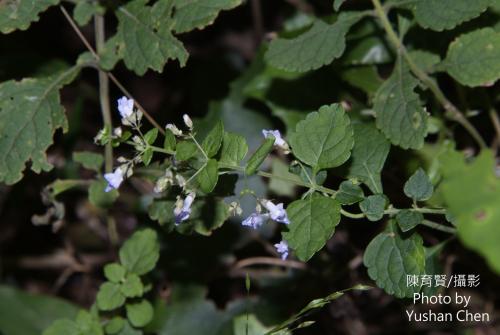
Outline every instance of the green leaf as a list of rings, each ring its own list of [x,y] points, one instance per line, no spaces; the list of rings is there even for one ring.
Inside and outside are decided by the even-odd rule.
[[[135,327],[143,327],[150,323],[153,318],[154,311],[152,305],[146,300],[144,299],[140,301],[135,303],[127,303],[126,306],[127,317],[131,324]]]
[[[122,281],[125,278],[126,270],[123,266],[117,263],[109,263],[111,264],[107,264],[104,268],[104,274],[106,278],[110,281],[114,283],[118,283]]]
[[[123,47],[123,58],[126,66],[137,74],[141,76],[149,69],[161,72],[166,62],[170,59],[177,59],[182,67],[184,66],[188,58],[188,54],[181,42],[172,35],[171,31],[174,23],[171,18],[172,6],[172,1],[164,0],[157,1],[153,6],[146,6],[148,0],[134,0],[117,9],[118,25],[118,37]]]
[[[373,221],[377,221],[383,218],[386,201],[386,196],[379,194],[374,194],[376,195],[371,195],[364,199],[360,204],[360,208],[366,216],[368,220]]]
[[[461,35],[450,44],[444,63],[447,71],[453,78],[462,84],[473,87],[487,85],[491,85],[500,78],[500,63],[498,60],[500,57],[500,32],[496,32],[491,28],[483,28]]]
[[[261,335],[266,333],[267,328],[262,325],[256,317],[255,315],[252,314],[248,315],[243,315],[236,317],[233,321],[233,325],[234,335]]]
[[[153,149],[150,147],[149,147],[145,149],[141,156],[142,161],[146,167],[147,166],[150,164],[150,163],[152,159],[153,155]]]
[[[176,147],[176,139],[174,134],[170,131],[166,131],[164,137],[165,135],[164,144],[164,149],[170,151],[175,151]]]
[[[220,119],[217,123],[208,134],[201,144],[201,146],[205,152],[208,157],[210,158],[216,155],[219,150],[223,140],[224,132],[224,126]]]
[[[193,203],[191,216],[187,221],[182,223],[178,228],[179,231],[188,233],[194,231],[202,235],[208,236],[212,234],[213,230],[220,228],[229,217],[228,205],[223,202],[225,201],[212,198],[197,198],[197,200]]]
[[[221,153],[219,163],[224,164],[238,166],[243,159],[246,155],[248,151],[248,146],[244,137],[240,136],[240,135],[228,132],[225,132],[223,139]]]
[[[205,193],[210,193],[215,187],[217,183],[219,175],[218,174],[218,162],[214,159],[209,159],[205,165],[201,170],[197,176],[197,180],[200,186],[200,189]]]
[[[184,161],[188,160],[196,155],[198,151],[196,144],[191,141],[179,141],[181,142],[177,143],[176,150],[176,156],[175,154],[176,159],[180,161]]]
[[[129,322],[126,321],[123,327],[117,335],[143,335],[143,332],[140,330],[136,329],[131,326]]]
[[[347,1],[345,0],[334,0],[333,5],[334,10],[337,11],[338,11],[343,3]]]
[[[150,145],[153,145],[158,135],[158,130],[157,128],[153,128],[147,132],[144,136],[144,140]]]
[[[396,220],[400,228],[403,232],[405,232],[409,231],[414,228],[422,222],[424,218],[422,214],[418,212],[406,209],[404,209],[397,213],[396,218]]]
[[[121,286],[121,291],[127,298],[131,298],[140,297],[143,295],[144,291],[144,287],[142,282],[138,275],[134,274],[128,274],[125,279]]]
[[[339,166],[345,162],[350,156],[354,144],[353,131],[350,120],[341,105],[336,104],[326,106],[322,106],[318,112],[313,112],[307,115],[306,119],[298,123],[294,132],[290,134],[289,141],[294,155],[303,162],[313,167],[315,173],[320,170]]]
[[[346,180],[341,183],[339,187],[338,192],[335,197],[335,199],[344,205],[350,205],[362,201],[364,198],[364,193],[362,189],[359,185],[355,184],[350,180]]]
[[[49,328],[48,328],[44,331],[42,335],[79,335],[81,334],[78,328],[78,325],[74,321],[67,319],[63,319],[55,321]]]
[[[85,310],[81,310],[78,314],[76,319],[76,323],[79,331],[77,335],[103,335],[104,333],[100,323],[100,321],[97,315],[93,315]]]
[[[487,9],[490,4],[491,0],[476,0],[472,1],[468,0],[420,0],[416,2],[414,13],[418,24],[425,28],[428,28],[437,31],[452,29],[463,22],[468,21],[478,16]]]
[[[254,174],[272,150],[274,145],[274,141],[275,141],[274,137],[270,137],[265,140],[249,159],[246,166],[245,171],[245,175],[250,175]]]
[[[434,188],[429,178],[423,169],[419,168],[407,181],[404,186],[404,194],[415,201],[424,201],[430,199],[433,193]]]
[[[98,180],[94,180],[91,184],[89,188],[89,200],[94,206],[102,208],[106,208],[111,206],[115,201],[119,195],[118,190],[114,189],[108,192],[104,192],[107,185],[106,181],[102,179]]]
[[[148,209],[148,214],[151,219],[157,221],[161,225],[168,223],[174,223],[173,211],[175,207],[175,201],[155,201],[151,203]]]
[[[346,69],[341,72],[341,78],[348,83],[354,87],[358,88],[365,92],[370,96],[374,95],[383,82],[379,75],[375,66],[358,66],[352,67]]]
[[[377,286],[383,289],[389,294],[394,295],[399,298],[410,297],[415,293],[419,291],[421,287],[407,286],[407,275],[415,275],[419,276],[425,273],[425,252],[422,239],[416,232],[410,235],[402,235],[393,221],[390,221],[385,231],[376,236],[369,244],[366,249],[364,255],[364,264],[368,269],[368,273],[371,278],[376,281]]]
[[[119,316],[114,316],[105,326],[106,335],[107,334],[113,335],[119,333],[124,327],[126,322],[123,318]]]
[[[456,222],[459,238],[466,246],[482,255],[493,270],[500,275],[500,243],[497,242],[500,235],[500,206],[500,180],[495,174],[495,156],[490,150],[482,150],[472,163],[466,164],[463,154],[453,151],[444,155],[441,161],[441,166],[444,177],[442,182],[441,189],[448,210]]]
[[[283,233],[284,238],[295,252],[298,258],[303,261],[307,261],[318,251],[323,247],[333,234],[337,225],[340,221],[340,205],[335,199],[314,194],[303,200],[297,200],[291,203],[286,210],[291,223],[288,226],[289,230]]]
[[[61,0],[15,0],[17,1],[0,2],[0,33],[7,34],[17,29],[21,30],[25,30],[29,27],[31,23],[39,20],[39,14],[47,10],[50,6],[57,5]]]
[[[334,59],[339,58],[343,53],[345,49],[345,36],[353,24],[359,21],[365,14],[361,12],[342,12],[334,24],[329,24],[319,19],[315,20],[311,28],[297,37],[291,39],[279,38],[272,41],[265,55],[265,60],[274,67],[283,70],[293,72],[304,72],[316,69],[331,63]]]
[[[441,264],[439,258],[443,249],[446,245],[448,241],[444,241],[431,247],[425,247],[425,274],[433,276],[438,275],[442,275],[444,272],[443,266]],[[422,293],[428,295],[433,295],[437,294],[440,288],[435,285],[431,286],[432,287],[426,286],[422,288]]]
[[[102,6],[100,6],[98,2],[83,0],[79,0],[76,4],[73,11],[73,16],[75,20],[80,26],[84,26],[89,23],[94,15],[100,15],[104,14],[105,10]]]
[[[123,58],[123,52],[124,44],[121,40],[119,34],[117,34],[112,37],[106,40],[105,44],[99,52],[99,63],[101,67],[105,70],[112,70],[115,66],[118,61]]]
[[[384,136],[371,124],[353,123],[354,137],[354,146],[352,152],[352,161],[348,171],[349,178],[356,178],[368,186],[373,193],[382,193],[383,191],[380,174],[382,170],[390,149],[390,144]]]
[[[220,11],[233,9],[241,4],[243,0],[192,0],[188,1],[182,0],[174,0],[175,8],[175,13],[174,17],[175,21],[174,30],[177,33],[184,33],[196,29],[201,29],[213,23],[217,17]]]
[[[78,307],[64,300],[44,295],[34,294],[27,293],[5,285],[0,285],[0,332],[6,335],[39,335],[50,325],[57,319],[71,319],[75,318],[78,312]],[[58,333],[61,334],[72,334],[70,333]]]
[[[27,161],[31,160],[31,169],[38,173],[42,170],[47,171],[53,167],[47,161],[45,152],[52,143],[52,137],[55,131],[60,128],[67,132],[67,121],[63,108],[60,104],[59,89],[73,80],[79,71],[77,66],[47,78],[27,79],[20,81],[11,80],[0,84],[0,182],[12,184],[20,180]]]
[[[110,282],[106,282],[101,285],[97,294],[96,301],[97,305],[100,310],[106,311],[110,311],[115,309],[121,306],[125,303],[125,297],[122,293],[120,289],[120,284]]]
[[[91,152],[83,151],[81,152],[73,152],[73,160],[76,162],[81,163],[84,168],[92,170],[99,172],[103,164],[104,160],[102,154],[95,153]]]
[[[417,67],[424,71],[424,72],[431,73],[435,72],[435,67],[439,64],[441,60],[439,55],[423,50],[411,50],[408,54]]]
[[[285,178],[292,181],[275,178],[271,178],[269,182],[269,190],[277,195],[284,196],[291,196],[295,195],[295,190],[297,182],[301,183],[301,178],[297,175],[289,172],[288,168],[288,164],[286,164],[280,160],[276,159],[273,159],[271,165],[271,170],[273,175]]]
[[[376,114],[376,125],[389,139],[392,143],[406,149],[410,148],[415,149],[422,148],[427,131],[427,125],[428,115],[422,106],[419,96],[415,93],[414,89],[418,84],[418,80],[411,75],[403,60],[399,58],[391,75],[378,90],[374,99],[374,110]]]
[[[159,244],[157,234],[153,229],[145,229],[136,232],[124,243],[119,252],[120,263],[126,268],[128,272],[134,273],[138,275],[142,275],[152,270],[155,266],[159,258]]]

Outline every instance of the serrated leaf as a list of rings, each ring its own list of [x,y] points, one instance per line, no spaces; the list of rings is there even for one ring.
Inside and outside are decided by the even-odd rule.
[[[105,311],[110,311],[115,309],[121,306],[125,303],[125,297],[122,293],[120,289],[120,285],[116,283],[104,282],[100,287],[96,297],[96,302],[99,309]]]
[[[500,63],[498,60],[500,57],[500,32],[496,32],[491,28],[483,28],[461,35],[450,44],[444,63],[447,71],[452,77],[462,84],[473,87],[487,85],[491,85],[500,78]]]
[[[345,162],[350,156],[354,144],[353,131],[350,120],[342,107],[338,104],[335,104],[327,106],[323,106],[316,112],[311,113],[307,115],[306,119],[298,123],[294,132],[290,134],[289,139],[293,154],[299,159],[305,163],[313,167],[316,172],[320,170],[339,166]]]
[[[373,221],[377,221],[383,218],[386,201],[386,196],[379,194],[374,194],[376,195],[371,195],[365,198],[359,205],[362,211],[366,216],[368,220]]]
[[[104,180],[100,179],[99,180],[95,180],[90,184],[89,191],[89,200],[94,206],[102,208],[106,208],[111,206],[115,201],[118,198],[119,194],[118,190],[114,189],[108,192],[104,192],[108,183]]]
[[[407,209],[404,209],[397,213],[396,218],[396,220],[400,228],[403,232],[405,232],[409,231],[414,228],[422,222],[424,218],[422,214],[418,212]]]
[[[403,60],[399,58],[391,75],[378,90],[374,99],[374,110],[376,114],[376,125],[394,145],[397,145],[405,149],[411,148],[417,149],[422,148],[427,131],[427,125],[428,115],[422,106],[419,96],[414,90],[418,84],[418,80],[411,75]]]
[[[79,71],[79,67],[74,67],[47,78],[27,79],[20,81],[11,80],[0,84],[0,182],[12,184],[20,180],[26,163],[31,160],[31,169],[37,173],[50,170],[52,166],[47,161],[45,152],[52,143],[52,137],[55,131],[60,128],[67,132],[67,120],[63,108],[60,104],[59,89],[73,80]]]
[[[45,11],[51,6],[58,4],[61,0],[17,0],[15,1],[6,1],[0,2],[0,32],[7,34],[15,30],[25,30],[29,27],[31,23],[39,20],[39,14]]]
[[[83,151],[81,152],[73,152],[73,160],[76,162],[81,163],[84,168],[96,171],[99,172],[104,162],[104,158],[103,158],[102,154],[95,153],[91,152]]]
[[[130,272],[138,275],[142,275],[154,269],[155,265],[159,258],[159,244],[157,235],[155,231],[151,229],[144,229],[133,234],[132,237],[127,240],[120,249],[119,256],[121,264]]]
[[[248,146],[244,137],[230,132],[225,132],[223,139],[221,153],[219,163],[224,164],[238,166],[243,159],[246,155],[248,151]]]
[[[174,0],[176,10],[174,16],[175,24],[173,28],[176,33],[182,33],[197,29],[201,29],[213,23],[217,17],[220,11],[233,9],[241,4],[243,0],[188,0],[190,1],[182,0]]]
[[[184,140],[186,141],[180,141],[176,146],[176,152],[175,156],[177,160],[181,161],[185,161],[193,157],[197,154],[198,150],[196,144],[191,141],[190,141]]]
[[[273,148],[275,139],[272,137],[266,139],[252,155],[249,159],[246,165],[245,170],[245,175],[250,175],[254,174],[266,158]]]
[[[351,157],[352,159],[348,175],[351,178],[356,178],[368,186],[373,193],[382,193],[383,189],[380,175],[389,152],[390,148],[390,144],[384,136],[371,124],[353,123],[354,139],[354,145]]]
[[[432,196],[434,188],[429,178],[423,169],[419,168],[407,181],[404,186],[404,194],[415,201],[423,201],[427,200]]]
[[[419,291],[421,287],[407,286],[407,275],[415,275],[419,276],[425,273],[425,252],[422,239],[416,232],[408,236],[400,233],[395,222],[390,221],[387,226],[386,230],[378,235],[370,242],[365,251],[364,256],[364,264],[368,269],[368,273],[371,278],[376,281],[377,286],[383,289],[389,294],[394,295],[399,298],[410,297],[415,293]]]
[[[323,247],[333,234],[337,225],[340,221],[340,205],[335,199],[314,194],[303,200],[297,200],[291,203],[286,210],[290,221],[289,230],[283,233],[284,238],[300,260],[305,261],[309,260],[313,255]]]
[[[117,10],[118,24],[118,37],[123,45],[123,58],[126,66],[137,74],[141,76],[149,69],[161,72],[166,62],[170,59],[178,60],[181,66],[184,66],[188,58],[188,54],[181,42],[172,35],[171,31],[173,24],[171,17],[172,7],[172,1],[164,0],[157,1],[153,6],[146,6],[148,0],[134,0],[121,7]]]
[[[111,264],[107,264],[104,268],[104,274],[106,278],[110,281],[114,283],[118,283],[122,281],[123,280],[125,276],[126,270],[123,266],[117,263],[109,263]]]
[[[218,162],[214,159],[209,159],[206,164],[197,175],[197,180],[200,186],[200,189],[205,193],[210,193],[215,187],[217,183],[219,175],[218,174]]]
[[[128,274],[125,279],[120,288],[123,295],[129,298],[141,297],[143,295],[144,291],[144,287],[142,282],[138,275],[134,274]]]
[[[328,64],[342,55],[345,49],[345,37],[351,26],[360,20],[365,14],[361,12],[345,12],[340,14],[336,22],[331,25],[319,19],[315,20],[311,28],[304,33],[294,38],[290,39],[279,38],[271,42],[265,56],[265,60],[274,67],[287,71],[296,72],[304,72],[316,69]]]
[[[144,299],[140,301],[135,303],[127,303],[126,306],[127,317],[130,323],[135,327],[143,327],[147,325],[153,318],[154,311],[152,306],[148,301]]]
[[[79,0],[76,4],[73,10],[73,16],[75,20],[80,26],[84,26],[89,23],[93,16],[97,14],[100,15],[104,14],[105,10],[98,2],[83,0]]]
[[[468,0],[418,0],[415,4],[414,14],[418,24],[425,28],[428,28],[437,31],[452,29],[463,22],[468,21],[478,16],[487,9],[491,2],[490,0],[476,0],[472,1]]]
[[[219,120],[216,124],[208,134],[201,144],[201,146],[205,152],[208,157],[210,158],[216,155],[219,150],[223,140],[224,132],[224,127],[222,121]]]
[[[335,197],[335,199],[344,205],[350,205],[358,202],[364,200],[364,193],[362,189],[359,185],[355,184],[350,180],[346,180],[341,183],[339,187],[338,192]]]
[[[500,180],[495,173],[495,161],[494,154],[489,150],[483,150],[472,163],[466,164],[463,154],[453,151],[442,156],[441,166],[444,177],[442,182],[441,189],[448,210],[456,222],[459,238],[466,246],[482,255],[493,270],[500,274],[500,243],[497,242],[500,235],[500,227],[498,223],[500,219]]]

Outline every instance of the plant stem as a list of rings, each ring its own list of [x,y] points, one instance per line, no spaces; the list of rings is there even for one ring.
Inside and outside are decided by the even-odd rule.
[[[438,230],[452,234],[456,234],[456,229],[454,228],[445,226],[432,221],[427,220],[423,220],[421,223],[422,225]]]
[[[207,162],[209,159],[207,155],[201,146],[192,134],[189,134],[190,137],[193,141],[197,147],[200,152],[201,152]]]
[[[491,108],[490,107],[489,114],[489,115],[492,121],[494,128],[496,132],[496,140],[499,141],[500,139],[500,122],[498,114],[495,109]]]
[[[482,149],[487,147],[485,142],[479,133],[476,129],[456,106],[450,101],[446,97],[434,80],[430,77],[415,64],[411,58],[402,42],[394,30],[388,18],[384,9],[379,0],[372,0],[376,14],[380,20],[383,27],[387,34],[389,41],[395,48],[399,54],[401,54],[409,66],[413,74],[421,81],[425,84],[444,108],[446,112],[445,116],[452,120],[453,120],[462,125],[474,139]]]

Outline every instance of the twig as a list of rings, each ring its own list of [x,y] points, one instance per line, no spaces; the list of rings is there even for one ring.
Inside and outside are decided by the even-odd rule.
[[[495,109],[491,108],[490,107],[489,114],[489,115],[492,121],[496,134],[496,138],[494,141],[494,143],[500,141],[500,120],[498,114]]]
[[[304,270],[307,268],[306,264],[298,261],[288,260],[283,260],[278,258],[268,257],[253,257],[251,258],[247,258],[239,261],[233,265],[233,268],[238,269],[254,265],[272,265],[298,269]]]

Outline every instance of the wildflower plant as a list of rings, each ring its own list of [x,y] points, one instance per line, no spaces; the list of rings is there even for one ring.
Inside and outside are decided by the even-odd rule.
[[[455,1],[369,1],[361,10],[343,10],[349,1],[333,0],[334,18],[321,18],[308,13],[300,20],[288,20],[282,33],[264,44],[247,71],[231,84],[229,97],[216,107],[244,117],[246,100],[258,101],[282,123],[277,130],[267,122],[257,129],[257,143],[250,143],[242,132],[250,123],[235,128],[222,111],[200,120],[184,112],[181,122],[158,123],[111,73],[119,61],[140,77],[148,70],[161,72],[169,59],[185,67],[189,55],[178,35],[207,26],[223,11],[242,5],[242,1],[210,1],[212,6],[204,7],[202,1],[159,0],[153,1],[135,0],[108,7],[105,1],[76,1],[73,19],[58,0],[36,2],[22,0],[0,7],[0,31],[4,34],[27,27],[48,7],[59,4],[66,19],[79,32],[76,23],[86,25],[93,16],[96,23],[96,47],[81,55],[71,67],[46,77],[0,82],[0,181],[9,184],[18,183],[29,160],[31,169],[38,173],[52,169],[45,153],[57,128],[68,129],[67,121],[58,91],[76,79],[84,68],[98,69],[100,86],[108,88],[110,80],[122,90],[123,96],[112,97],[102,92],[100,96],[104,127],[95,130],[94,142],[105,155],[85,152],[74,157],[76,162],[97,173],[93,180],[57,180],[47,188],[52,214],[61,212],[56,196],[78,187],[88,188],[90,202],[104,211],[107,218],[121,191],[134,185],[134,179],[145,181],[147,190],[146,213],[155,224],[140,228],[119,248],[117,260],[102,267],[103,280],[92,308],[81,311],[75,319],[60,319],[46,329],[43,335],[90,334],[141,334],[152,332],[161,309],[154,305],[154,283],[163,237],[196,234],[210,239],[213,232],[226,224],[235,224],[249,236],[270,228],[275,233],[266,235],[275,264],[289,266],[329,252],[325,247],[337,230],[357,220],[380,226],[363,251],[363,263],[373,284],[398,298],[410,297],[421,288],[406,286],[406,275],[438,274],[434,264],[452,236],[484,258],[494,273],[500,273],[499,224],[500,182],[496,173],[496,152],[491,148],[461,106],[445,94],[440,78],[444,76],[462,91],[481,90],[488,98],[476,108],[485,109],[496,132],[492,142],[498,143],[500,133],[495,105],[499,103],[494,84],[500,77],[500,32],[488,26],[460,31],[459,26],[479,16],[500,13],[497,3],[476,0],[467,11],[436,11],[443,7],[456,5]],[[336,72],[343,86],[341,94],[332,93],[327,103],[317,103],[308,111],[290,110],[272,99],[271,81],[299,82],[315,71]],[[394,167],[403,178],[398,192],[406,197],[396,205],[386,189],[392,179],[384,176],[390,151],[403,150],[419,157],[418,166]],[[418,49],[411,31],[449,31],[454,37],[440,53]],[[363,38],[358,29],[370,31],[365,43],[370,46],[374,38],[383,40],[376,55],[346,41]],[[105,41],[102,25],[104,12],[117,17],[116,34]],[[265,331],[269,334],[290,334],[295,320]],[[266,195],[251,187],[263,178],[274,190]],[[110,237],[117,230],[108,219]],[[463,149],[472,147],[472,154],[465,158]],[[243,203],[250,203],[251,211],[243,211]],[[334,300],[330,295],[323,303]]]

